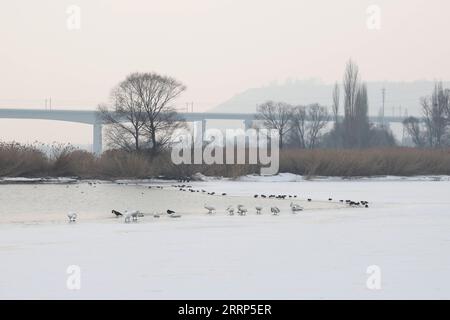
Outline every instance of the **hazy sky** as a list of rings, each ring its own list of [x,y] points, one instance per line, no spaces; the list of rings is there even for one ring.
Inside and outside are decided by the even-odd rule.
[[[45,97],[52,97],[54,107],[92,108],[107,99],[110,89],[132,71],[153,71],[173,76],[185,83],[188,89],[179,102],[180,107],[187,101],[194,101],[197,112],[211,108],[243,90],[264,85],[275,80],[282,82],[288,77],[302,79],[314,77],[330,82],[341,79],[346,60],[351,57],[359,64],[364,80],[385,80],[450,79],[450,41],[448,41],[450,0],[377,0],[373,1],[357,0],[316,0],[312,1],[292,0],[166,0],[162,1],[146,0],[49,0],[31,1],[2,1],[0,5],[0,107],[43,107]],[[381,30],[370,30],[367,25],[369,5],[377,5],[381,10]],[[80,29],[69,30],[67,23],[70,16],[66,11],[71,4],[81,8]],[[12,139],[8,131],[13,122],[1,120],[0,134]],[[80,140],[91,136],[88,130],[80,136]]]

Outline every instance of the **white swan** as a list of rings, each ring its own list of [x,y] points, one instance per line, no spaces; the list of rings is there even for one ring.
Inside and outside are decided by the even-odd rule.
[[[210,206],[205,204],[204,207],[204,208],[208,210],[208,214],[213,214],[216,209],[214,208],[216,207]]]
[[[69,217],[69,222],[76,222],[77,217],[77,213],[73,212],[71,212],[67,214],[68,219]]]
[[[233,216],[234,214],[234,207],[230,205],[230,206],[227,207],[226,210],[230,216]]]
[[[299,206],[301,205],[296,204],[295,205],[292,201],[290,205],[292,212],[292,213],[296,213],[300,211],[303,211],[303,207]]]
[[[130,211],[126,210],[124,213],[125,221],[125,223],[128,223],[132,221],[130,220],[137,221],[140,214],[140,212],[136,210],[134,211]]]
[[[271,211],[273,215],[278,215],[280,213],[280,209],[278,207],[274,206],[272,208],[271,206]]]
[[[238,214],[242,216],[246,215],[247,214],[247,210],[243,205],[239,205],[237,206],[238,212]]]

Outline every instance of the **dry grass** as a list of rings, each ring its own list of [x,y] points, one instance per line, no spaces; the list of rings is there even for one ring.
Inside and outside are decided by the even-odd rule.
[[[48,159],[44,153],[31,146],[26,145],[26,146],[15,143],[0,143],[0,176],[10,176],[14,177],[19,176],[39,176],[46,175],[48,168]]]
[[[156,157],[114,150],[104,152],[101,157],[96,157],[88,152],[74,149],[69,146],[56,146],[49,155],[32,146],[13,143],[0,143],[0,177],[74,176],[85,178],[100,178],[104,179],[161,177],[172,178],[187,177],[199,172],[208,176],[236,177],[248,174],[259,173],[260,169],[259,165],[174,165],[170,158],[170,153],[164,153]],[[280,172],[288,172],[306,176],[368,176],[391,175],[403,176],[422,175],[450,175],[450,149],[440,150],[405,148],[382,148],[380,149],[348,150],[320,149],[316,150],[305,150],[291,149],[282,151],[280,157]]]
[[[450,175],[450,150],[435,150],[408,148],[381,148],[379,149],[347,150],[334,150],[330,149],[322,150],[286,150],[281,153],[280,162],[280,172],[289,172],[307,176],[368,176],[391,175],[403,176],[422,175]]]

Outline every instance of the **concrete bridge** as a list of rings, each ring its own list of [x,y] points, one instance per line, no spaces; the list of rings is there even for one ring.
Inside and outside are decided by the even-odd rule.
[[[93,110],[64,110],[22,109],[0,109],[0,119],[30,119],[53,120],[89,124],[93,126],[93,153],[100,154],[102,150],[102,129],[103,121],[100,117],[98,112]],[[202,122],[202,129],[206,128],[206,120],[238,120],[242,121],[246,129],[251,128],[254,120],[256,120],[256,113],[223,113],[201,112],[179,112],[180,116],[188,122]],[[385,123],[398,123],[403,121],[404,117],[384,117]],[[370,122],[377,122],[379,117],[370,117]]]

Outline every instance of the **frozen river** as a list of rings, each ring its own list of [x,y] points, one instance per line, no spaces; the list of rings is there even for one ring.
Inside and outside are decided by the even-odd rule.
[[[327,180],[305,181],[301,179],[281,177],[270,179],[247,178],[240,181],[216,180],[190,183],[193,189],[226,194],[210,196],[200,192],[184,192],[172,187],[173,182],[153,182],[133,184],[96,183],[52,184],[0,184],[0,298],[59,298],[68,299],[89,298],[210,299],[309,299],[357,298],[366,299],[427,298],[450,298],[450,182],[448,178],[395,179]],[[305,211],[297,216],[288,212],[291,199],[283,200],[254,199],[253,194],[284,194],[297,195],[295,201],[305,206]],[[111,215],[110,210],[136,209],[148,214],[137,223],[126,224]],[[74,265],[80,268],[80,290],[67,288],[67,268]],[[246,217],[226,216],[224,208],[239,203],[246,205],[250,212]],[[370,208],[347,208],[339,203],[338,199],[370,200]],[[369,266],[377,266],[380,289],[369,288],[366,283],[372,275],[366,272]],[[181,219],[153,218],[150,214],[162,212],[169,208],[182,214]],[[66,215],[69,210],[79,213],[79,222],[68,225]],[[273,217],[267,212],[272,204],[282,208],[281,216]],[[205,203],[217,206],[218,212],[214,215],[206,215]],[[264,207],[263,215],[256,216],[253,209],[256,204]]]
[[[67,222],[67,212],[78,212],[79,222],[116,220],[111,213],[112,208],[119,211],[130,210],[138,210],[147,215],[163,213],[170,209],[184,215],[203,214],[208,211],[203,208],[205,204],[216,207],[218,213],[225,214],[225,210],[230,204],[235,207],[238,203],[244,205],[251,211],[255,211],[254,206],[261,205],[269,210],[270,206],[275,205],[288,212],[291,201],[298,203],[308,209],[319,209],[340,208],[345,207],[337,201],[328,201],[328,197],[317,198],[310,202],[306,201],[306,190],[296,187],[283,191],[292,195],[285,200],[254,198],[250,188],[235,188],[225,182],[223,187],[218,183],[184,183],[155,181],[151,182],[126,182],[112,183],[97,181],[65,184],[61,183],[31,184],[0,184],[0,223],[40,223],[45,222],[52,223]],[[283,193],[275,187],[270,193],[278,194]],[[182,192],[177,185],[188,185],[192,188],[184,187]],[[270,194],[262,189],[258,192]],[[252,186],[252,182],[243,184]],[[196,191],[190,193],[189,189]]]

